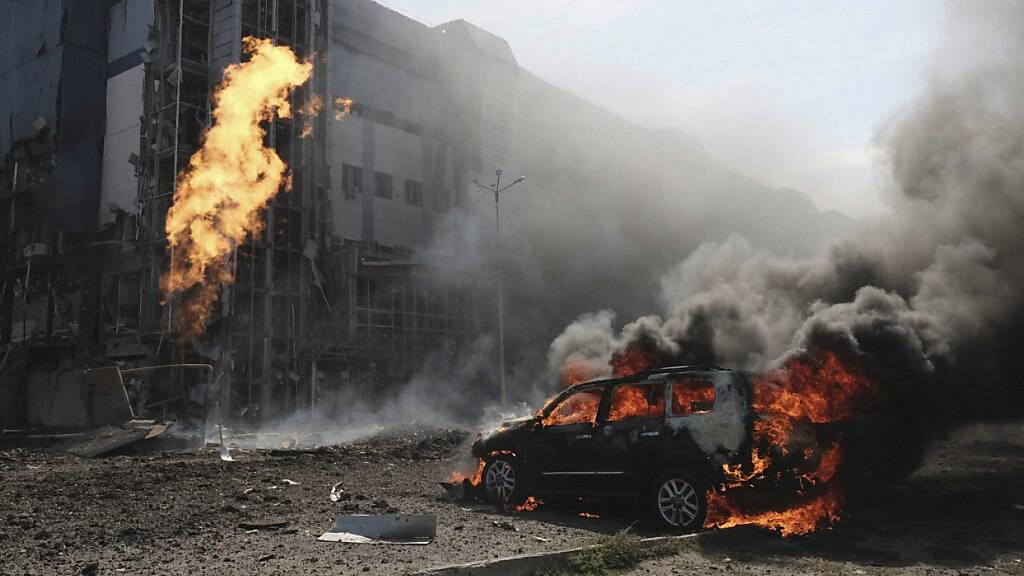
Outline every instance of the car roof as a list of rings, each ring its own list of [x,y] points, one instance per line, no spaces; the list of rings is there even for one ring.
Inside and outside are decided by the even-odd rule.
[[[662,367],[645,370],[632,375],[609,378],[601,378],[575,384],[564,389],[560,395],[564,395],[566,392],[590,386],[640,381],[656,375],[665,374],[679,374],[692,372],[721,371],[729,372],[733,370],[710,364],[703,364],[701,365],[683,365]]]

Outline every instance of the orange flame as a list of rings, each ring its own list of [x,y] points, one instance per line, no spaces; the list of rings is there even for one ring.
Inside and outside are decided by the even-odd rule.
[[[478,459],[477,466],[474,472],[470,473],[466,473],[461,471],[457,471],[453,472],[447,481],[450,483],[462,483],[467,480],[469,480],[470,484],[475,487],[481,483],[483,473],[486,463],[483,459]]]
[[[339,97],[335,101],[335,120],[341,120],[345,117],[350,114],[353,103],[352,99]]]
[[[784,365],[755,380],[755,409],[760,412],[785,415],[791,418],[804,418],[815,423],[824,423],[838,421],[860,413],[871,404],[877,393],[877,384],[865,375],[864,368],[857,362],[844,362],[833,351],[820,349],[812,353],[805,353],[791,357]]]
[[[321,98],[319,94],[314,94],[307,103],[300,108],[299,112],[303,117],[303,126],[299,138],[307,138],[313,134],[313,120],[321,111],[323,106]]]
[[[713,383],[709,380],[697,378],[679,378],[673,380],[672,389],[672,413],[676,415],[700,414],[708,412],[714,400],[714,390]]]
[[[613,354],[610,361],[611,368],[614,376],[631,376],[639,373],[654,366],[657,360],[653,354],[647,352],[638,345],[631,345],[624,350]]]
[[[664,398],[660,396],[649,399],[650,386],[638,385],[622,385],[614,389],[611,404],[607,418],[610,421],[619,421],[640,418],[645,418],[664,414]]]
[[[536,498],[533,496],[529,496],[523,503],[515,507],[516,512],[531,512],[535,510],[540,506],[544,504],[544,501]]]
[[[823,522],[832,523],[838,520],[841,501],[836,485],[830,485],[824,493],[798,505],[781,510],[772,510],[757,512],[746,512],[726,495],[712,490],[708,495],[708,512],[704,527],[713,528],[729,528],[742,525],[757,525],[778,531],[784,537],[805,534],[815,531]]]
[[[750,470],[744,470],[742,466],[722,466],[728,481],[708,494],[708,511],[704,527],[723,528],[751,524],[779,531],[784,536],[805,534],[838,520],[842,501],[835,477],[842,460],[841,447],[834,442],[819,453],[816,469],[801,473],[791,470],[776,470],[776,474],[790,473],[801,487],[798,503],[783,509],[749,509],[742,498],[751,481],[763,479],[774,464],[770,452],[772,448],[783,455],[787,454],[791,432],[798,421],[825,423],[846,419],[868,408],[877,396],[877,384],[866,376],[863,366],[853,360],[845,362],[835,353],[825,348],[790,357],[783,365],[754,381],[754,407],[759,416],[753,427],[754,445],[752,449]],[[805,460],[812,458],[817,451],[811,446],[803,452]],[[802,489],[821,487],[806,494]]]
[[[202,148],[193,155],[186,170],[179,176],[173,204],[168,212],[165,225],[171,258],[170,267],[160,284],[167,295],[184,294],[178,321],[180,334],[185,340],[195,340],[203,331],[217,298],[220,285],[233,281],[228,259],[236,245],[262,230],[261,211],[279,190],[290,186],[290,179],[285,176],[286,166],[274,151],[264,146],[265,131],[260,123],[270,120],[275,113],[280,117],[290,117],[289,93],[310,78],[312,64],[298,61],[290,48],[272,45],[271,41],[247,37],[242,41],[251,60],[226,67],[223,81],[214,92],[213,126],[204,134]]]
[[[572,424],[595,421],[600,403],[602,394],[601,390],[585,390],[576,393],[563,401],[541,422],[543,426]]]

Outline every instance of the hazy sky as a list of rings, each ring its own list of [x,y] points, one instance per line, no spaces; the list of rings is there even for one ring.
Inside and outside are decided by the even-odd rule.
[[[858,217],[882,213],[878,190],[885,180],[872,144],[875,129],[919,90],[926,78],[931,53],[943,32],[945,5],[941,0],[722,0],[382,0],[385,4],[432,26],[461,17],[508,40],[520,64],[545,79],[644,126],[676,128],[700,140],[720,161],[771,186],[796,188],[807,193],[821,209],[836,209]]]

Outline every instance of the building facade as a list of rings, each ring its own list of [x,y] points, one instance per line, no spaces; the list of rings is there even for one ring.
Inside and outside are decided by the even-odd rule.
[[[459,212],[472,181],[512,163],[516,109],[508,87],[519,71],[506,42],[461,20],[431,28],[369,0],[132,0],[37,2],[25,0],[3,4],[0,20],[8,23],[0,75],[12,89],[3,91],[0,114],[9,126],[0,140],[0,214],[10,225],[4,236],[0,328],[7,411],[0,419],[15,422],[25,374],[115,362],[128,366],[205,360],[216,365],[221,404],[236,417],[258,421],[337,401],[336,389],[361,390],[373,396],[410,377],[427,356],[447,353],[486,326],[474,278],[444,279],[468,273],[457,268]],[[242,37],[269,37],[315,63],[312,79],[292,96],[295,111],[316,99],[328,104],[314,120],[312,137],[302,137],[303,119],[277,118],[267,126],[267,141],[290,167],[292,187],[267,206],[263,234],[238,248],[234,257],[235,283],[224,286],[218,309],[198,347],[179,346],[173,331],[176,302],[162,295],[159,280],[168,258],[163,225],[180,174],[212,121],[210,97],[226,66],[243,60]],[[340,98],[352,99],[351,114],[336,121],[333,103]]]

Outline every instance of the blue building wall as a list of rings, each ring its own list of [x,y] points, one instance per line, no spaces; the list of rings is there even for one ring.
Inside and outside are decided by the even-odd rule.
[[[7,125],[0,129],[0,156],[5,156],[15,142],[35,136],[42,120],[57,144],[54,199],[54,222],[60,231],[70,233],[88,233],[96,230],[100,186],[105,110],[107,4],[96,0],[11,0],[0,4],[0,71],[0,121]]]
[[[32,137],[35,132],[33,126],[37,118],[42,118],[53,132],[57,119],[57,108],[64,47],[61,43],[61,24],[64,0],[11,0],[0,2],[0,93],[0,158],[6,155],[14,142]]]

